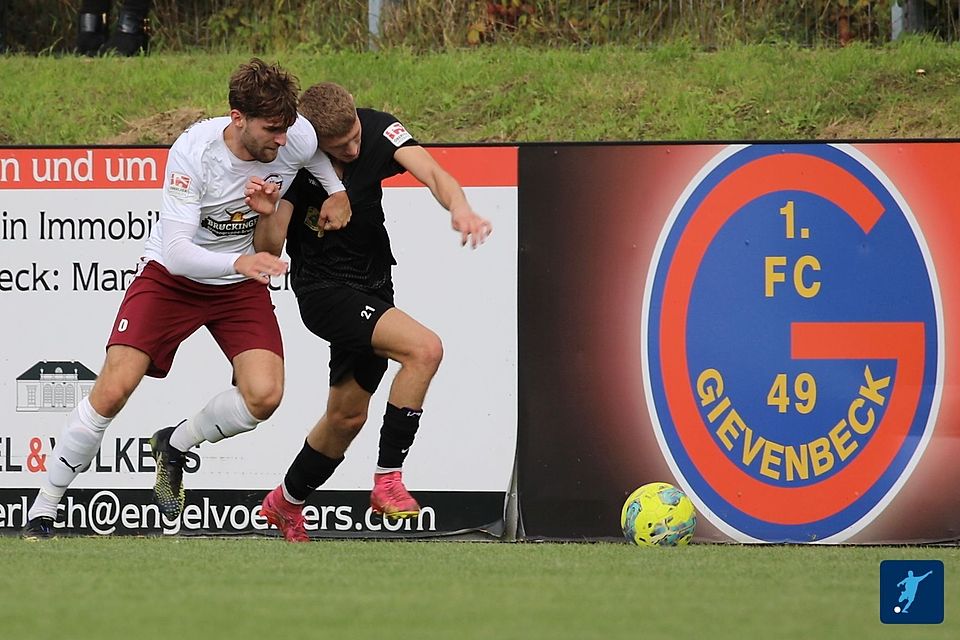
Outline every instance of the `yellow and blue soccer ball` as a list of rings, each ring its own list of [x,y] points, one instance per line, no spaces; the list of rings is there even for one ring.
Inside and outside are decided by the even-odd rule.
[[[627,540],[640,546],[675,546],[688,544],[694,533],[697,519],[695,508],[687,495],[673,485],[663,482],[654,482],[639,487],[626,499],[621,512],[621,523],[623,534]]]

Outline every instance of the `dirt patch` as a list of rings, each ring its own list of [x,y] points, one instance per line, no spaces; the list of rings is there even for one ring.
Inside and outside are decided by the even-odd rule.
[[[200,108],[184,107],[152,115],[145,118],[127,122],[128,129],[124,132],[100,142],[102,144],[134,145],[139,144],[171,144],[187,126],[204,117],[205,113]]]
[[[916,105],[904,104],[897,104],[886,107],[863,119],[850,119],[840,118],[829,124],[816,134],[819,139],[882,139],[889,138],[898,139],[909,138],[932,139],[955,137],[957,133],[957,125],[949,120],[949,114],[941,105],[931,102]]]

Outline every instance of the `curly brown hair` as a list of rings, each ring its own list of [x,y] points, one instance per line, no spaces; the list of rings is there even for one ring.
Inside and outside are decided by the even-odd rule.
[[[282,126],[289,127],[293,124],[297,117],[299,82],[295,76],[275,64],[270,65],[258,58],[252,58],[249,62],[240,66],[230,78],[229,91],[229,104],[231,109],[235,109],[248,117],[270,119],[280,118]]]
[[[312,123],[319,138],[337,138],[348,134],[353,127],[357,117],[355,102],[353,96],[341,85],[331,82],[326,82],[313,85],[303,92],[300,98],[300,113]]]

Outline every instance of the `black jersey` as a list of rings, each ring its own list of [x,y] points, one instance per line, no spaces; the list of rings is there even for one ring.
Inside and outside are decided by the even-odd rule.
[[[391,269],[396,263],[391,250],[382,205],[382,180],[406,171],[393,157],[398,148],[419,144],[391,114],[370,109],[357,109],[362,133],[358,159],[344,166],[341,180],[349,197],[352,211],[350,222],[340,230],[318,233],[318,219],[321,206],[328,196],[317,179],[305,170],[301,170],[283,197],[294,206],[287,232],[287,252],[291,259],[291,283],[296,294],[323,287],[346,285],[368,293],[379,289],[391,282]]]

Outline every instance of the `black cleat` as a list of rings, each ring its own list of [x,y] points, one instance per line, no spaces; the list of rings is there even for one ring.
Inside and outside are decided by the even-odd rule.
[[[47,516],[39,516],[29,520],[22,532],[22,538],[26,540],[39,540],[50,539],[56,537],[56,533],[54,529],[54,518]]]
[[[152,455],[156,462],[156,478],[153,490],[153,497],[163,515],[168,518],[175,519],[179,517],[185,504],[185,492],[182,479],[185,454],[170,446],[169,439],[176,427],[166,427],[156,432],[150,439]]]

